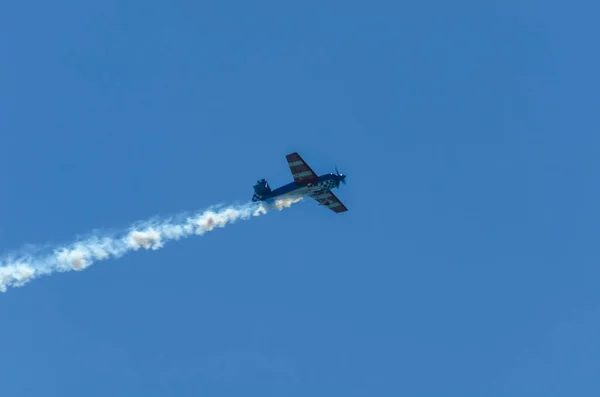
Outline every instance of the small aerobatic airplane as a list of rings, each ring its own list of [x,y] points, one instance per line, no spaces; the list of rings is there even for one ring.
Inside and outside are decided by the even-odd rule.
[[[289,198],[294,198],[308,196],[314,199],[321,205],[327,206],[328,208],[337,213],[348,211],[342,202],[335,196],[331,190],[335,187],[339,188],[340,182],[346,183],[345,181],[346,175],[340,174],[336,169],[336,173],[331,173],[318,176],[299,155],[295,152],[286,156],[294,181],[272,191],[265,179],[260,179],[254,187],[254,193],[252,201],[262,201],[271,202],[278,199]]]

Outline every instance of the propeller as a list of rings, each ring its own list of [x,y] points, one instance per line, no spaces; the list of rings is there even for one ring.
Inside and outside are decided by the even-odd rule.
[[[335,171],[337,175],[341,177],[340,181],[345,184],[346,184],[345,178],[346,176],[340,173],[339,172],[336,164],[335,169]],[[339,187],[339,184],[338,185]]]

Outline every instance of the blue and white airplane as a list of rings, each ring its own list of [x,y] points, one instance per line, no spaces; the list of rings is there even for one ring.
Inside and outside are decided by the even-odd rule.
[[[336,187],[339,188],[340,182],[345,183],[346,175],[340,174],[336,169],[336,173],[331,173],[318,176],[301,157],[296,151],[286,156],[294,181],[288,184],[273,190],[272,191],[265,179],[260,179],[254,187],[254,193],[252,201],[264,201],[270,203],[279,199],[304,197],[307,196],[316,200],[319,204],[327,207],[337,213],[348,211],[344,204],[335,196],[331,190]]]

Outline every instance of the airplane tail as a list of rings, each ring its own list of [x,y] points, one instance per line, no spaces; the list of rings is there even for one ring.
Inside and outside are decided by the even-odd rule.
[[[262,180],[257,181],[257,183],[254,187],[254,193],[252,199],[254,202],[263,200],[267,194],[268,195],[271,191],[271,188],[269,187],[268,182],[264,179],[260,179]]]

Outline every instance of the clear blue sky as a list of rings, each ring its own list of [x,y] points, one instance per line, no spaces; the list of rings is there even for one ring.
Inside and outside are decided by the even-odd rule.
[[[296,150],[321,174],[337,165],[349,178],[338,194],[351,211],[338,215],[308,202],[198,237],[172,243],[157,252],[139,252],[77,272],[49,276],[0,295],[0,396],[103,396],[596,396],[600,394],[600,310],[598,228],[600,223],[598,90],[597,5],[551,1],[312,2],[36,1],[0,4],[0,248],[3,253],[29,244],[65,243],[96,228],[120,228],[149,217],[251,199],[253,182],[264,176],[274,187],[292,180],[283,156]]]

